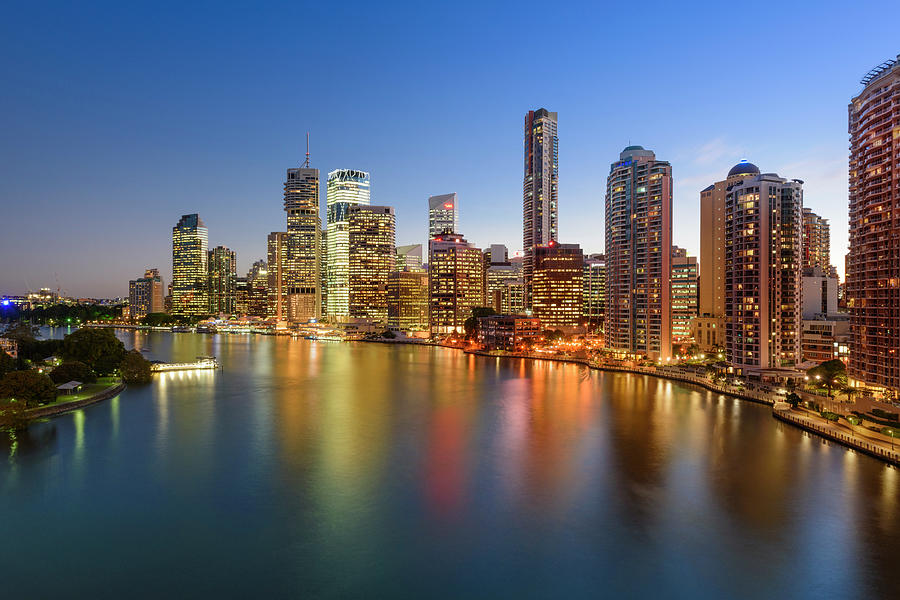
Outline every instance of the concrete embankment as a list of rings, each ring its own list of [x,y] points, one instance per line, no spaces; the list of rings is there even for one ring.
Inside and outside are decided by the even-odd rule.
[[[123,391],[127,386],[123,383],[119,383],[96,394],[88,398],[81,400],[70,402],[66,402],[38,408],[33,410],[28,413],[29,418],[36,419],[56,416],[71,411],[114,397]]]

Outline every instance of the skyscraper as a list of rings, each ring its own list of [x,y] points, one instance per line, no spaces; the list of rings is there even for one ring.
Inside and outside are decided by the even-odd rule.
[[[672,168],[668,162],[657,160],[654,153],[639,146],[628,146],[621,153],[618,161],[611,164],[605,203],[605,238],[607,274],[607,301],[605,315],[605,347],[617,354],[665,360],[671,357],[671,310]]]
[[[830,227],[828,219],[822,218],[810,209],[803,207],[803,237],[802,268],[811,269],[817,266],[827,273],[836,275],[836,271],[830,261]]]
[[[900,258],[900,167],[900,54],[896,59],[888,61],[866,74],[861,82],[864,88],[848,106],[850,143],[849,166],[849,251],[846,264],[846,296],[851,315],[851,343],[848,373],[851,378],[896,391],[900,390]]]
[[[247,274],[247,315],[252,316],[264,317],[268,316],[267,308],[268,304],[268,267],[266,261],[260,259],[254,262]]]
[[[189,214],[182,217],[173,229],[173,270],[172,293],[172,311],[174,315],[195,316],[208,314],[209,308],[207,276],[207,264],[208,230],[197,214]]]
[[[686,250],[673,246],[671,285],[671,291],[672,337],[673,343],[679,343],[690,339],[692,335],[691,325],[698,312],[698,266],[696,257],[687,255]]]
[[[164,312],[164,295],[162,279],[158,269],[147,269],[143,277],[129,282],[129,315],[134,319],[140,319],[150,313],[157,313]]]
[[[348,232],[349,254],[348,270],[349,274],[349,316],[386,324],[388,307],[387,294],[387,286],[390,273],[395,270],[396,260],[395,235],[395,217],[393,208],[385,206],[353,205],[348,208]]]
[[[529,111],[525,116],[524,137],[523,223],[523,246],[525,254],[524,264],[526,288],[530,296],[534,247],[538,245],[546,245],[557,240],[558,164],[558,114],[542,108],[535,111]]]
[[[443,234],[452,233],[456,233],[458,229],[458,202],[456,193],[438,195],[429,197],[428,201],[429,209],[429,240]]]
[[[582,315],[584,257],[579,244],[560,244],[552,240],[548,245],[538,245],[534,247],[534,255],[532,289],[532,304],[534,316],[540,320],[543,329],[559,329],[566,333],[575,333],[579,328]]]
[[[270,317],[274,317],[279,321],[287,321],[289,314],[288,298],[286,292],[285,273],[289,260],[288,254],[289,250],[288,236],[287,232],[271,232],[267,238],[267,268],[266,272],[267,282],[267,292],[266,315]]]
[[[236,276],[236,256],[234,251],[224,246],[218,246],[208,252],[208,264],[209,314],[217,315],[221,313],[228,315],[235,313]]]
[[[800,359],[801,301],[802,181],[788,180],[771,173],[744,177],[728,186],[725,199],[725,284],[726,352],[728,361],[736,368],[743,371],[796,366]]]
[[[443,334],[462,332],[465,320],[472,316],[472,308],[484,306],[483,291],[483,283],[484,271],[482,250],[467,242],[461,234],[445,234],[432,239],[430,243],[429,272],[430,300],[430,320],[432,333]]]
[[[421,268],[417,269],[401,266],[399,270],[392,272],[388,279],[388,325],[406,331],[427,331],[429,327],[429,293],[428,274]]]
[[[590,332],[594,332],[603,325],[606,297],[606,263],[604,254],[593,254],[586,257],[584,261],[583,290],[583,305],[582,312]]]
[[[320,317],[321,297],[321,250],[322,246],[320,234],[319,169],[308,167],[309,159],[307,153],[307,160],[303,167],[288,169],[284,186],[284,208],[287,219],[287,249],[283,271],[281,295],[282,301],[291,311],[284,317],[293,322],[305,322]]]
[[[329,319],[338,320],[349,316],[349,249],[348,216],[349,207],[355,205],[368,205],[370,201],[370,185],[369,174],[363,171],[344,169],[340,169],[329,172],[327,182],[327,314]]]

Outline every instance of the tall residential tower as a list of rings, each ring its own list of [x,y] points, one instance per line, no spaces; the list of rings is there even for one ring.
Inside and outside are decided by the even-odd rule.
[[[871,71],[862,79],[863,90],[848,106],[850,143],[849,166],[849,251],[846,264],[846,294],[851,314],[851,339],[849,376],[869,384],[900,391],[900,257],[900,141],[900,55],[894,60],[888,61]]]
[[[605,315],[605,344],[607,349],[628,357],[646,357],[656,360],[665,360],[671,357],[671,307],[672,169],[668,162],[657,160],[654,153],[639,146],[628,146],[620,154],[619,160],[611,164],[605,203],[605,233],[607,280],[607,301]]]

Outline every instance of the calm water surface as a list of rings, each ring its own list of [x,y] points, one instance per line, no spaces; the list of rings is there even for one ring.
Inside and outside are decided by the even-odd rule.
[[[271,337],[122,332],[121,338],[156,360],[190,360],[205,353],[219,356],[222,371],[166,374],[147,387],[131,387],[115,399],[33,426],[14,442],[0,442],[0,557],[3,598],[200,596],[412,597],[900,598],[896,566],[900,550],[900,471],[826,443],[773,420],[767,408],[645,376],[597,373],[579,366],[474,357],[447,349],[318,342]]]

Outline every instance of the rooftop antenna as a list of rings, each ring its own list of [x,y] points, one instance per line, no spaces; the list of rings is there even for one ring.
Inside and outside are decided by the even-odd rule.
[[[310,156],[309,145],[309,132],[307,132],[306,135],[306,144],[307,148],[306,153],[306,159],[304,165],[303,163],[303,167],[309,167]]]

